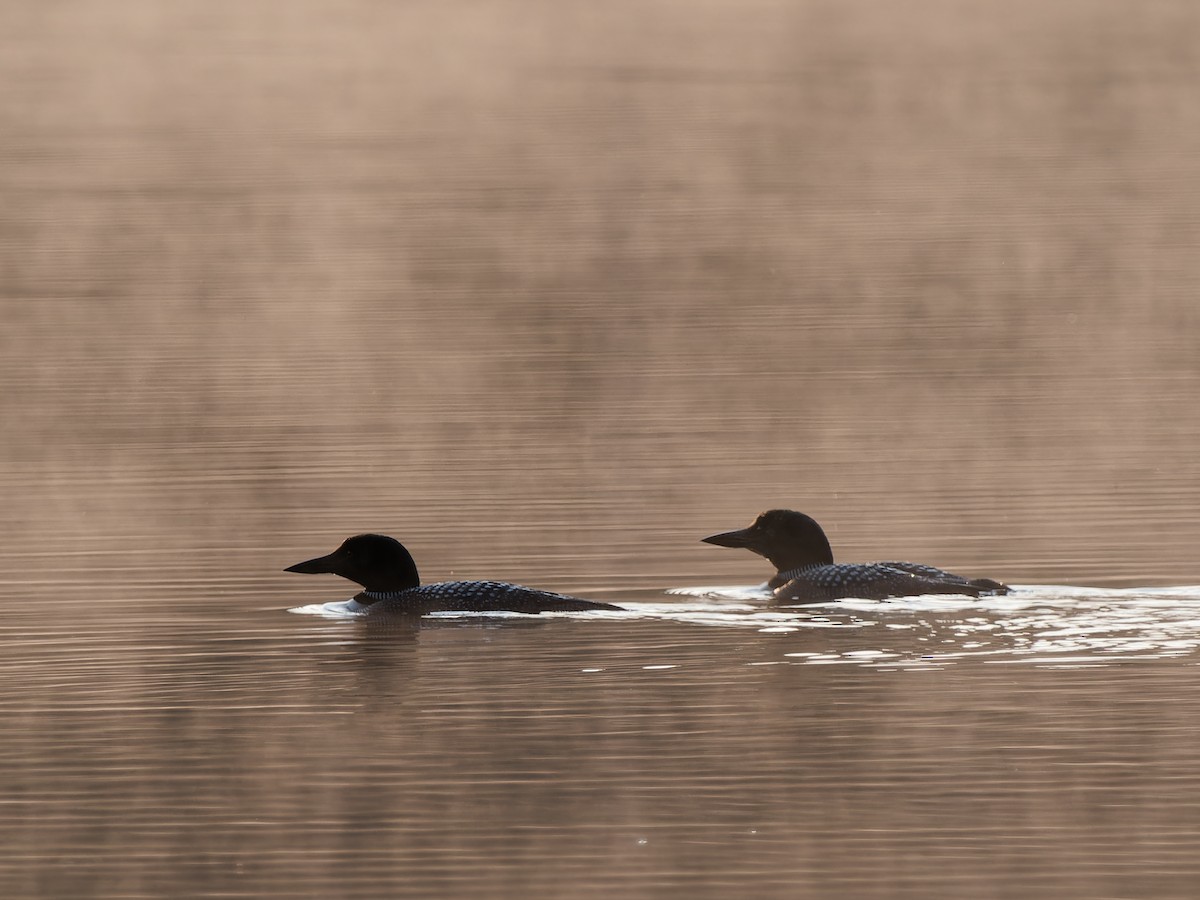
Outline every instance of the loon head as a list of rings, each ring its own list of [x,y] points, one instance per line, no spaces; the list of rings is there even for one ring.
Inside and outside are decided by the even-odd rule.
[[[820,525],[808,515],[791,510],[775,509],[760,514],[751,526],[743,529],[711,535],[701,540],[718,546],[744,548],[767,558],[780,572],[812,565],[833,563],[833,555],[827,538]]]
[[[302,562],[288,567],[283,571],[307,574],[336,574],[355,582],[368,591],[385,592],[402,590],[418,586],[420,582],[416,566],[409,552],[399,541],[385,535],[363,534],[346,539],[338,549],[327,555]]]

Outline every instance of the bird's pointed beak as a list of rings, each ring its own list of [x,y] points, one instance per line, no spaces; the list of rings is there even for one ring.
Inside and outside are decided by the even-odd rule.
[[[700,539],[704,542],[719,546],[735,548],[748,548],[751,539],[750,528],[735,530],[711,535]]]
[[[328,554],[328,555],[312,559],[292,565],[282,571],[306,574],[326,574],[333,573],[334,559],[335,554]]]

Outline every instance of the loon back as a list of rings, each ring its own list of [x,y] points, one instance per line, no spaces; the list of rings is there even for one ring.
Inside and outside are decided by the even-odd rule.
[[[936,594],[964,595],[977,598],[985,591],[980,587],[960,577],[929,566],[913,564],[869,563],[865,564],[835,563],[780,573],[768,583],[776,600],[800,603],[816,603],[849,598],[873,600]],[[921,574],[907,570],[908,565],[927,574]],[[937,577],[933,572],[940,572],[945,578]]]
[[[358,602],[371,605],[370,613],[401,613],[445,611],[502,611],[534,614],[554,611],[623,610],[617,606],[502,582],[490,581],[458,581],[437,583],[391,592],[364,591],[355,597]]]

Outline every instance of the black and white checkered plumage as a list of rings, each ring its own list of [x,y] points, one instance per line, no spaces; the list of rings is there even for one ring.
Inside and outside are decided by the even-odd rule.
[[[791,510],[771,510],[761,514],[749,528],[710,536],[702,540],[721,546],[746,548],[767,558],[778,570],[767,584],[779,601],[805,603],[830,601],[844,598],[877,599],[934,594],[957,594],[971,596],[1007,593],[1008,587],[990,579],[969,579],[928,565],[894,561],[860,564],[834,562],[829,542],[819,524],[808,516]]]
[[[371,605],[373,612],[401,612],[466,611],[538,613],[548,611],[578,611],[602,609],[620,609],[615,606],[502,582],[490,581],[457,581],[428,584],[397,591],[378,592],[366,590],[355,597],[358,602]]]
[[[383,535],[367,534],[349,538],[333,553],[291,566],[284,571],[309,574],[328,573],[340,575],[359,584],[365,589],[353,598],[357,603],[367,606],[369,613],[385,612],[418,614],[442,611],[512,612],[532,614],[554,611],[621,610],[616,606],[495,581],[459,581],[421,585],[416,566],[406,548],[394,539]]]
[[[902,563],[831,563],[795,569],[780,573],[771,580],[774,597],[780,601],[812,602],[850,598],[875,600],[929,594],[963,594],[977,597],[982,591],[963,578],[930,566]]]

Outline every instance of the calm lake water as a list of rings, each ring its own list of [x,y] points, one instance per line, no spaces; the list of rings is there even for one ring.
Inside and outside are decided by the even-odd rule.
[[[773,0],[627,3],[66,0],[7,4],[0,18],[0,670],[0,895],[7,897],[1186,898],[1200,882],[1200,117],[1200,8],[1194,2]],[[289,612],[351,595],[349,583],[280,571],[364,530],[396,535],[411,549],[426,580],[497,578],[624,604],[630,612],[524,617],[434,617],[405,624]],[[1019,585],[1012,596],[775,608],[754,589],[771,571],[758,557],[698,542],[780,505],[817,517],[841,560],[912,559]]]

